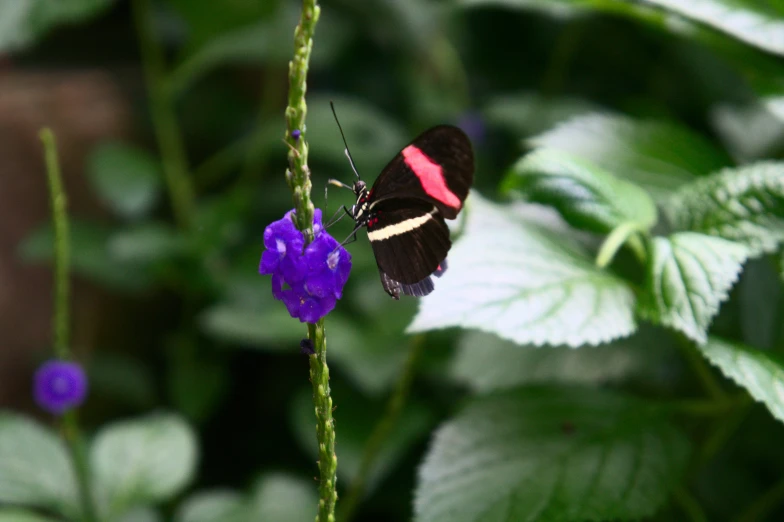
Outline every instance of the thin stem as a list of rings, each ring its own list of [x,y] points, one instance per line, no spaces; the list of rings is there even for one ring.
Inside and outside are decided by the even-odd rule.
[[[55,136],[49,128],[43,128],[39,135],[43,145],[51,202],[54,233],[54,283],[55,287],[54,312],[54,350],[57,357],[64,360],[73,358],[69,347],[69,249],[70,243],[67,210],[67,199],[64,191],[59,163]],[[90,490],[87,461],[84,453],[75,412],[71,411],[64,416],[63,425],[64,436],[69,445],[76,470],[83,515],[85,522],[93,522],[97,520]]]
[[[382,448],[399,418],[407,399],[415,372],[417,362],[421,354],[424,343],[424,337],[420,335],[413,338],[410,344],[408,356],[398,380],[394,391],[387,404],[385,414],[376,425],[364,448],[358,472],[351,485],[341,509],[340,515],[340,521],[347,522],[351,519],[365,492],[365,487],[367,479],[375,464]]]
[[[85,522],[96,522],[98,519],[90,490],[89,466],[83,438],[80,431],[75,411],[69,411],[64,416],[62,428],[64,437],[68,444],[69,448],[75,467],[83,515]]]
[[[289,147],[288,157],[289,167],[286,172],[286,180],[293,194],[296,224],[305,236],[307,243],[313,240],[313,218],[314,208],[310,197],[311,187],[310,172],[307,164],[308,152],[305,121],[307,110],[305,97],[307,85],[307,74],[313,42],[312,38],[321,12],[316,0],[303,0],[301,16],[295,31],[294,56],[289,65],[289,82],[288,105],[285,113],[287,128],[284,138]],[[308,324],[309,337],[314,344],[314,354],[310,356],[310,372],[317,423],[317,435],[319,458],[318,464],[320,473],[319,490],[318,522],[335,522],[337,456],[335,452],[335,435],[329,381],[329,370],[326,359],[327,347],[324,323],[322,318],[315,324]],[[294,138],[294,130],[300,131],[299,139]]]
[[[632,247],[640,262],[644,264],[646,261],[647,255],[640,239],[635,234],[642,231],[643,227],[639,223],[633,222],[626,222],[621,224],[611,231],[606,238],[601,246],[596,259],[596,265],[600,268],[606,267],[612,260],[620,248],[627,242]]]
[[[702,354],[698,352],[693,342],[679,335],[678,338],[678,345],[700,381],[707,395],[717,401],[726,401],[727,395],[714,375],[711,369]]]
[[[61,359],[69,359],[70,355],[68,344],[69,332],[69,227],[67,213],[67,200],[63,187],[55,138],[53,132],[48,128],[44,128],[39,135],[43,144],[46,168],[50,193],[54,234],[54,278],[55,294],[53,319],[54,341],[54,350],[57,357]]]
[[[691,522],[707,522],[707,517],[704,511],[693,495],[685,489],[681,488],[674,491],[673,496],[674,501],[675,501]]]
[[[175,219],[181,228],[188,228],[191,224],[194,208],[194,192],[189,175],[188,163],[182,136],[166,84],[164,54],[153,29],[151,10],[151,0],[132,0],[132,5],[142,58],[145,79],[150,99],[150,108],[152,121],[162,160],[164,174]]]
[[[784,478],[782,478],[767,491],[759,497],[750,505],[737,517],[736,522],[754,522],[766,520],[768,516],[779,504],[784,503]]]

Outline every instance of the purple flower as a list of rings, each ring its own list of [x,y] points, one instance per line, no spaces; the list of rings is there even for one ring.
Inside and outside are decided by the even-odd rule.
[[[325,297],[330,293],[334,293],[335,298],[341,298],[343,286],[347,282],[351,267],[351,256],[344,248],[340,247],[338,242],[328,234],[322,234],[313,241],[305,250],[305,256],[308,265],[309,277],[305,285],[310,293],[319,297]]]
[[[85,373],[79,364],[72,362],[57,360],[51,360],[42,365],[36,372],[34,378],[34,398],[38,405],[43,409],[55,415],[60,415],[72,408],[77,407],[85,400],[88,385]]]
[[[301,134],[301,131],[298,129],[296,129],[291,132],[291,134],[292,138],[296,141],[300,138]]]
[[[264,232],[264,242],[266,249],[262,255],[259,269],[259,273],[272,275],[272,292],[274,297],[284,303],[291,316],[298,318],[302,322],[316,322],[334,309],[337,299],[341,298],[343,287],[347,281],[351,267],[351,256],[323,227],[321,210],[317,209],[314,213],[314,241],[304,248],[304,235],[292,224],[293,210],[286,214],[284,218],[269,225]]]

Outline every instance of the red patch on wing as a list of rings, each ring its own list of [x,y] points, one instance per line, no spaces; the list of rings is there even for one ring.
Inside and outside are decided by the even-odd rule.
[[[405,162],[418,178],[425,192],[430,196],[449,206],[457,209],[461,208],[461,202],[459,198],[449,190],[444,179],[442,167],[433,161],[428,157],[417,147],[413,145],[408,145],[402,152]]]

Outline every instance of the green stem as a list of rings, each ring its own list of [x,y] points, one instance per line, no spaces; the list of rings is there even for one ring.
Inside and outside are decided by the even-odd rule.
[[[315,354],[310,356],[310,376],[313,388],[313,393],[317,424],[317,437],[319,452],[318,466],[320,471],[319,492],[319,501],[317,522],[335,522],[335,507],[337,499],[336,484],[337,457],[335,453],[335,437],[334,422],[332,416],[332,403],[329,384],[329,370],[326,359],[326,339],[323,318],[317,324],[308,324],[309,336],[313,342]]]
[[[289,82],[288,105],[285,112],[287,131],[284,138],[289,147],[288,157],[289,167],[286,173],[286,180],[293,193],[293,199],[296,210],[296,224],[305,235],[308,242],[313,240],[312,226],[314,207],[310,199],[311,188],[310,171],[307,163],[308,151],[305,123],[307,108],[305,97],[307,85],[307,75],[312,46],[312,39],[321,9],[315,0],[304,0],[300,21],[295,30],[294,56],[289,65]],[[299,139],[295,140],[292,134],[296,130],[301,133]]]
[[[308,67],[313,43],[312,38],[321,12],[316,0],[303,0],[301,18],[295,30],[294,56],[289,65],[289,82],[288,105],[285,112],[287,127],[284,139],[289,147],[288,157],[289,167],[286,172],[286,180],[292,192],[295,209],[295,223],[305,236],[307,243],[313,240],[313,219],[314,207],[310,198],[311,187],[310,172],[307,162],[308,154],[305,120],[307,112],[306,95]],[[318,464],[320,473],[319,490],[318,522],[335,522],[337,456],[335,452],[335,434],[329,383],[329,371],[326,358],[327,346],[323,318],[315,324],[308,324],[309,337],[314,344],[314,354],[310,356],[310,372],[317,423],[317,435],[319,459]],[[301,133],[298,140],[293,138],[295,129]]]
[[[596,265],[600,268],[606,267],[612,260],[620,248],[627,242],[637,256],[641,263],[645,264],[647,256],[644,245],[638,236],[633,235],[644,230],[639,223],[633,222],[625,222],[613,229],[602,244],[598,253],[596,260]]]
[[[69,249],[70,243],[67,210],[67,200],[62,181],[55,136],[49,128],[43,128],[39,135],[44,148],[44,154],[51,200],[54,235],[54,278],[55,292],[54,315],[54,350],[57,357],[63,360],[72,359],[69,344]],[[75,412],[71,411],[65,414],[62,424],[65,438],[69,445],[76,470],[84,520],[88,522],[93,522],[97,520],[89,485],[88,466],[79,434],[79,430]]]
[[[341,509],[340,520],[344,522],[348,522],[352,517],[364,494],[367,479],[376,462],[382,448],[399,418],[407,399],[415,372],[417,362],[421,354],[425,339],[421,335],[413,338],[410,344],[408,356],[394,391],[387,404],[385,413],[374,429],[364,448],[358,472],[351,485]]]
[[[757,499],[737,517],[736,522],[756,522],[766,520],[768,516],[779,504],[784,503],[784,478],[780,480],[771,488]]]
[[[164,54],[153,29],[151,10],[151,0],[132,0],[132,5],[138,36],[145,78],[150,100],[151,117],[162,160],[164,173],[173,212],[178,225],[184,229],[191,225],[194,208],[194,192],[189,175],[189,168],[184,144],[166,83]]]
[[[44,128],[39,135],[43,144],[46,168],[50,193],[54,233],[54,276],[55,294],[53,327],[54,331],[54,350],[57,357],[61,359],[69,359],[70,355],[68,346],[69,328],[69,229],[67,213],[67,200],[63,187],[55,138],[53,132],[48,128]]]
[[[726,401],[727,395],[714,375],[710,367],[701,353],[699,353],[693,342],[678,334],[678,345],[700,381],[707,395],[718,402]]]
[[[675,490],[672,496],[681,509],[687,516],[689,521],[696,522],[707,522],[707,517],[704,511],[693,495],[683,488]]]
[[[64,437],[68,443],[71,454],[75,467],[82,507],[83,519],[86,522],[96,522],[98,519],[90,490],[89,466],[84,441],[79,428],[75,411],[70,411],[65,414],[63,421],[63,431]]]

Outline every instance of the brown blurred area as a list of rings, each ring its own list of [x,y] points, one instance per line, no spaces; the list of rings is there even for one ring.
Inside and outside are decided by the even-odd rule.
[[[39,362],[50,356],[52,296],[52,282],[49,265],[30,265],[18,258],[17,247],[27,235],[49,219],[49,197],[38,131],[45,126],[51,127],[57,137],[62,171],[69,200],[69,215],[82,217],[99,216],[103,213],[85,181],[84,170],[86,159],[93,146],[102,140],[127,137],[130,128],[131,114],[126,97],[113,78],[105,73],[92,71],[50,71],[44,72],[15,70],[6,60],[0,68],[0,406],[27,410],[33,405],[30,395],[32,371]],[[72,345],[81,357],[86,357],[94,344],[98,314],[106,298],[96,287],[75,279],[71,295],[72,317]]]

